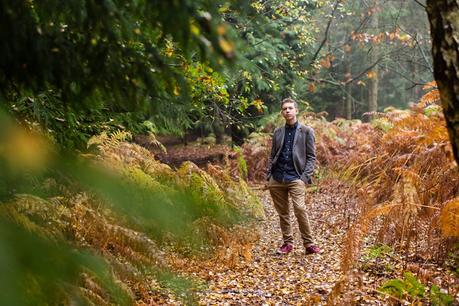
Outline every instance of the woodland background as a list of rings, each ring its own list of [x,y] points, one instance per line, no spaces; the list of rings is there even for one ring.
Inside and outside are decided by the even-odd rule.
[[[229,303],[227,295],[205,295],[216,271],[246,271],[253,259],[253,250],[265,240],[260,228],[270,220],[269,205],[262,190],[272,130],[282,124],[278,102],[289,96],[300,102],[300,120],[315,128],[318,159],[314,185],[306,189],[313,199],[328,197],[319,209],[338,238],[328,242],[339,265],[329,288],[311,292],[307,284],[296,296],[305,304],[401,304],[414,303],[444,305],[459,303],[459,174],[457,165],[459,140],[458,102],[456,93],[458,6],[450,1],[333,0],[137,1],[42,0],[0,1],[0,229],[0,269],[5,277],[0,278],[0,305],[73,304],[118,305]],[[294,303],[287,291],[273,291],[269,295],[282,298],[279,302]],[[256,294],[243,303],[261,303]],[[369,275],[374,282],[369,286],[362,275]]]

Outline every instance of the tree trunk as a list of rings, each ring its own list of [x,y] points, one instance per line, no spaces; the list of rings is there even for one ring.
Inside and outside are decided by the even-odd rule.
[[[212,124],[212,129],[215,135],[216,139],[216,144],[222,144],[223,142],[224,131],[224,127],[222,122],[219,118],[215,118]]]
[[[360,104],[359,109],[360,109],[359,113],[361,114],[365,112],[367,110],[363,107],[365,106],[365,101],[367,101],[368,97],[368,91],[367,91],[365,86],[360,85],[359,87],[360,89]]]
[[[346,119],[351,120],[352,118],[352,96],[351,91],[352,87],[351,82],[347,82],[345,86],[345,115]],[[345,82],[351,75],[351,65],[350,60],[346,54],[345,67]]]
[[[454,156],[459,165],[459,71],[459,43],[458,39],[459,33],[459,5],[457,1],[451,0],[427,0],[427,11],[431,27],[433,61],[434,67],[434,75],[439,88],[442,105],[451,142]]]
[[[374,75],[370,81],[369,87],[368,106],[368,111],[371,112],[376,112],[378,107],[378,101],[379,75],[378,77],[379,70],[377,66],[375,66],[372,70],[373,71]]]
[[[415,87],[414,85],[411,95],[411,101],[418,101],[422,96],[422,90],[421,92],[422,87],[420,85],[416,85]],[[412,79],[415,80],[418,78],[418,72],[419,74],[418,65],[413,61],[411,62],[412,70]]]
[[[378,91],[379,75],[378,77],[379,72],[378,65],[376,65],[371,69],[372,74],[372,78],[370,78],[369,90],[368,109],[369,112],[376,112],[378,105]],[[377,4],[377,0],[373,0],[373,12],[371,18],[371,27],[373,28],[373,32],[376,34],[379,26],[378,14],[377,11],[378,6]],[[373,42],[372,49],[370,53],[370,63],[372,64],[378,61],[378,55],[379,57],[378,51],[379,47],[377,42]]]

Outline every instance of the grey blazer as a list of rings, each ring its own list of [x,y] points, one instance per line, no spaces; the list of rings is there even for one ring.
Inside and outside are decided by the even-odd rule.
[[[299,123],[295,134],[292,151],[294,167],[301,180],[307,184],[312,184],[312,177],[316,161],[315,144],[314,130],[310,127]],[[272,139],[272,147],[268,163],[267,179],[269,180],[271,176],[273,168],[277,161],[281,152],[285,134],[285,127],[284,126],[275,129]]]

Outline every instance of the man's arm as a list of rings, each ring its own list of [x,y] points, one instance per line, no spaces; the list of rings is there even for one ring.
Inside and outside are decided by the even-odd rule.
[[[272,144],[270,153],[268,159],[268,164],[266,178],[268,181],[271,174],[272,164],[276,151],[275,153],[275,135],[277,130],[275,130],[272,137]]]
[[[316,162],[316,152],[314,131],[312,128],[308,128],[308,130],[306,134],[306,164],[302,175],[301,176],[302,180],[310,184],[312,184],[312,177],[314,170]]]

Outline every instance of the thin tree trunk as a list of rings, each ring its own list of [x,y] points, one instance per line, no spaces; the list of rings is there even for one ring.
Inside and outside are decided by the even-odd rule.
[[[422,96],[421,87],[420,85],[416,85],[413,89],[413,93],[414,97],[413,96],[412,101],[418,101]],[[412,62],[413,69],[412,67],[413,75],[413,80],[416,80],[418,77],[418,73],[419,73],[418,69],[418,65],[414,62]]]
[[[370,112],[376,112],[378,105],[378,96],[379,72],[378,65],[375,65],[371,71],[373,76],[370,80],[369,85],[369,89],[368,110]],[[373,29],[373,31],[375,34],[379,26],[379,23],[377,9],[377,0],[373,0],[373,8],[374,10],[371,17],[371,26]],[[373,46],[370,55],[370,63],[375,63],[378,59],[378,47],[376,42],[373,42]]]
[[[434,67],[434,75],[439,88],[442,105],[450,138],[452,144],[454,156],[459,165],[459,61],[459,42],[457,37],[459,36],[459,5],[457,1],[451,0],[427,0],[427,11],[431,27],[433,61]]]
[[[346,119],[351,120],[352,118],[352,98],[351,91],[352,87],[351,82],[347,82],[345,86],[345,115]],[[348,55],[344,55],[346,56],[345,65],[345,76],[351,76],[351,65],[350,60]]]
[[[351,39],[350,41],[351,34],[354,29],[351,23],[346,23],[345,28],[346,26],[346,34],[342,41],[347,41],[344,47],[344,71],[345,93],[345,118],[351,121],[353,112],[352,97],[352,87],[353,82],[349,81],[352,79],[352,56],[354,51],[354,47]],[[355,5],[355,1],[352,1],[352,7]]]
[[[213,121],[212,125],[212,129],[215,135],[216,139],[216,144],[221,144],[223,143],[224,129],[223,124],[219,118],[217,118]]]

